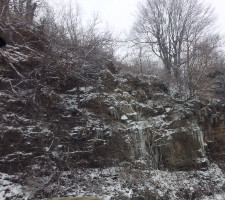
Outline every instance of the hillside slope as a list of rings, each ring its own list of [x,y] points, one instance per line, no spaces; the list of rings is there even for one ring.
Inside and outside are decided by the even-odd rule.
[[[25,27],[20,24],[11,25],[3,24],[4,29],[7,34],[1,33],[6,39],[8,44],[6,48],[0,51],[0,106],[0,183],[0,199],[50,199],[54,197],[91,195],[101,197],[105,199],[131,199],[136,200],[151,199],[222,199],[225,192],[225,177],[224,173],[225,165],[225,103],[218,99],[204,100],[194,99],[187,101],[172,99],[166,85],[155,77],[149,76],[140,77],[129,74],[119,74],[114,64],[109,59],[98,68],[94,68],[89,61],[80,66],[75,64],[74,57],[52,46],[49,40],[35,27]],[[17,41],[19,35],[24,39]],[[10,33],[15,36],[7,38]]]

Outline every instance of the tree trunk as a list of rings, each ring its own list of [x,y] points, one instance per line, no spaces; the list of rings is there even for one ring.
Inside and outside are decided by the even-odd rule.
[[[34,15],[35,17],[35,12],[37,5],[36,3],[32,3],[32,0],[27,0],[26,7],[26,9],[25,18],[28,23],[31,24],[33,23]]]

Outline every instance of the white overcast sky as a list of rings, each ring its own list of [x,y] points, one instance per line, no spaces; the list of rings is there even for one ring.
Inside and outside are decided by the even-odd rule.
[[[137,4],[140,0],[76,0],[78,3],[82,8],[84,12],[89,13],[93,13],[94,11],[99,13],[102,19],[104,19],[108,25],[113,27],[116,31],[125,31],[129,29],[132,25],[133,22],[135,18],[135,14],[137,9]]]
[[[132,25],[134,21],[138,2],[143,1],[145,0],[52,0],[56,6],[59,5],[61,1],[67,2],[78,3],[82,9],[83,13],[86,17],[89,17],[95,12],[99,13],[100,16],[103,20],[106,23],[116,31],[119,32],[128,31],[129,29]],[[222,33],[225,35],[225,0],[203,0],[210,3],[215,9],[215,13],[217,17],[217,19],[218,25]]]

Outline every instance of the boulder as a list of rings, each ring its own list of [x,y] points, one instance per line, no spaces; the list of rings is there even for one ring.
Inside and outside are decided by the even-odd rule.
[[[137,76],[133,76],[130,74],[126,74],[125,76],[124,74],[123,80],[119,85],[119,87],[122,91],[129,92],[129,93],[132,92],[132,91],[140,88],[141,81]]]
[[[105,87],[105,89],[111,90],[115,89],[118,83],[118,81],[117,81],[115,76],[112,74],[110,70],[104,70],[100,71],[100,77],[102,82]]]
[[[132,94],[138,102],[145,103],[146,102],[148,98],[144,90],[140,89],[136,91],[131,92],[133,93]]]

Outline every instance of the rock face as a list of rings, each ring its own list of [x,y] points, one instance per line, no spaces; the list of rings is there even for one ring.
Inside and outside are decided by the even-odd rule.
[[[9,87],[3,87],[1,91],[1,102],[3,114],[1,118],[2,126],[0,156],[0,168],[2,172],[10,173],[27,167],[32,159],[44,153],[56,152],[77,160],[76,165],[97,167],[110,165],[116,162],[137,160],[142,159],[146,164],[146,168],[177,170],[188,170],[207,167],[210,162],[216,162],[223,164],[224,160],[225,146],[224,106],[221,102],[217,103],[211,103],[195,100],[179,103],[171,99],[162,83],[152,83],[151,77],[143,79],[129,75],[117,76],[112,75],[108,70],[101,71],[101,78],[110,77],[111,81],[102,81],[102,86],[108,89],[111,82],[115,83],[112,90],[108,91],[97,92],[93,87],[81,88],[80,101],[81,108],[78,108],[76,90],[72,94],[69,90],[58,94],[49,87],[41,86],[36,90],[36,100],[39,105],[38,112],[34,119],[29,119],[29,105],[24,101],[19,100],[6,92]],[[44,117],[41,121],[39,116]]]

